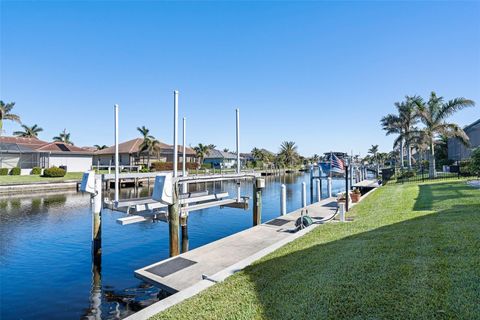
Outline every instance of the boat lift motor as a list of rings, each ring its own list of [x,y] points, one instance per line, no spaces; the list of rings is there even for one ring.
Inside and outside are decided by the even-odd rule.
[[[97,194],[97,192],[95,188],[95,171],[91,170],[93,171],[88,171],[83,173],[82,179],[80,187],[80,191],[83,192],[89,193],[93,195]]]
[[[174,200],[173,199],[173,176],[170,172],[165,174],[160,174],[155,177],[155,181],[152,195],[152,199],[167,205],[172,205]]]

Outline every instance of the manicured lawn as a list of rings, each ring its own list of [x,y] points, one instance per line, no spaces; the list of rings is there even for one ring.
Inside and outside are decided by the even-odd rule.
[[[54,181],[77,180],[81,180],[83,172],[68,172],[64,177],[58,178],[50,178],[42,177],[38,175],[34,175],[12,176],[9,175],[5,176],[0,176],[0,185],[5,184],[17,184],[30,183],[50,181]]]
[[[283,247],[221,283],[210,288],[199,295],[156,316],[155,319],[393,319],[480,319],[480,190],[471,188],[463,180],[434,183],[391,185],[379,189],[350,211],[355,221],[348,223],[330,223]]]

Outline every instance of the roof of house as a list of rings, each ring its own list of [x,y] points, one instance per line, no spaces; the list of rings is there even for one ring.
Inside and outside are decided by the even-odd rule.
[[[221,151],[222,150],[212,149],[211,148],[205,157],[205,159],[236,159],[237,157],[238,156],[234,153]]]
[[[63,154],[67,153],[72,154],[83,154],[90,155],[94,152],[72,145],[61,142],[48,142],[40,140],[36,138],[28,138],[18,137],[2,136],[0,139],[0,149],[5,152],[15,152],[19,153],[32,152],[38,152],[58,154]]]
[[[119,153],[126,154],[124,153],[130,154],[134,154],[140,152],[140,146],[144,140],[143,138],[137,138],[121,143],[120,142],[118,146],[119,150]],[[110,147],[103,149],[95,151],[94,155],[109,155],[115,153],[115,146],[110,146]],[[162,142],[158,142],[161,149],[172,149],[173,151],[173,146],[166,144]],[[194,150],[188,147],[186,149],[186,154],[195,154]],[[178,152],[183,152],[183,146],[178,146]]]
[[[477,120],[464,128],[464,132],[466,130],[468,130],[473,127],[479,124],[480,124],[480,119]]]

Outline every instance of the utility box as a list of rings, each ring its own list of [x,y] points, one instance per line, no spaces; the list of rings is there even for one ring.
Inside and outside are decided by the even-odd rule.
[[[88,171],[83,174],[81,183],[80,187],[80,191],[82,192],[86,192],[91,194],[95,194],[96,193],[95,188],[95,171]]]
[[[161,174],[156,176],[152,195],[152,199],[167,205],[173,204],[173,177],[171,173]]]

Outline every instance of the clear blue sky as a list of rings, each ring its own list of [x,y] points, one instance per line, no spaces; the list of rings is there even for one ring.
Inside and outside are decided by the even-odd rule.
[[[384,136],[379,124],[381,116],[394,111],[393,104],[408,94],[428,95],[431,89],[448,98],[463,96],[480,103],[480,2],[222,2],[86,1],[22,2],[1,0],[1,39],[0,100],[16,102],[15,110],[27,125],[39,124],[44,130],[39,137],[47,141],[66,127],[76,145],[113,144],[113,104],[120,104],[121,140],[137,137],[136,127],[145,124],[160,141],[172,142],[173,90],[180,90],[180,115],[188,118],[187,144],[208,143],[235,149],[235,107],[241,109],[242,153],[256,146],[277,151],[281,141],[294,140],[303,155],[339,150],[364,154],[371,144],[379,144],[382,151],[390,151],[393,138]],[[467,125],[480,117],[480,106],[452,117],[461,125]],[[3,127],[8,135],[19,126],[9,123]]]

